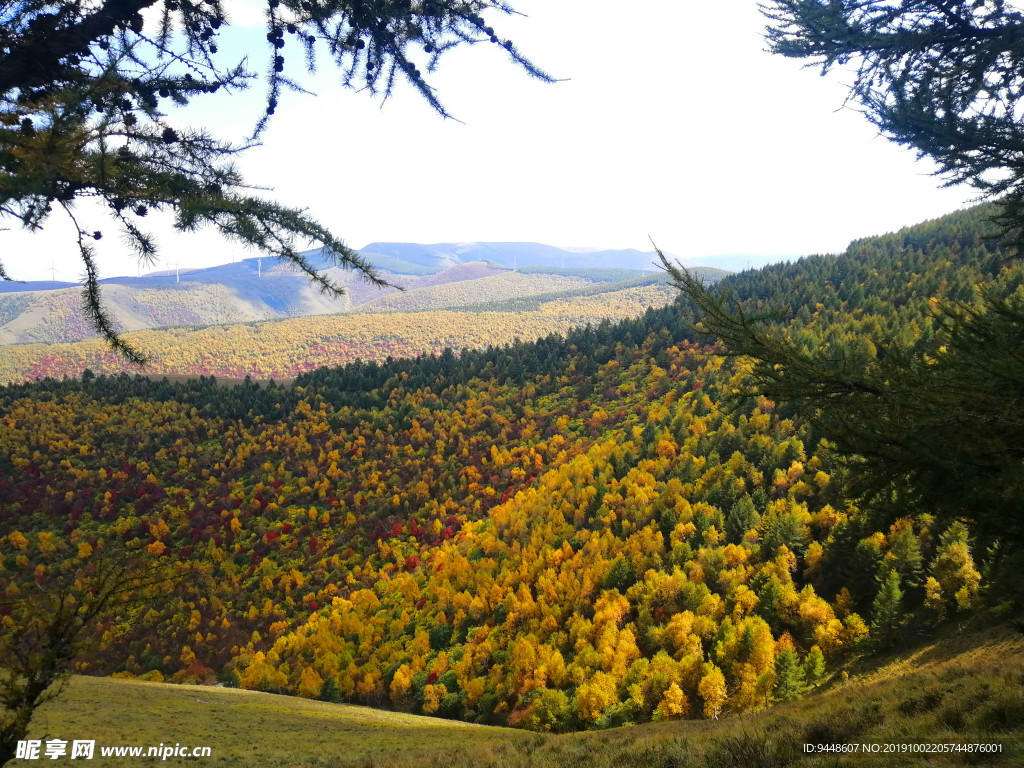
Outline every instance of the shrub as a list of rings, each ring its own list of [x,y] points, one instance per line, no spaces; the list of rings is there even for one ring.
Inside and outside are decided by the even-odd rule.
[[[615,768],[689,768],[700,764],[693,762],[693,749],[684,741],[647,743],[629,751],[624,751],[617,755],[614,761]]]

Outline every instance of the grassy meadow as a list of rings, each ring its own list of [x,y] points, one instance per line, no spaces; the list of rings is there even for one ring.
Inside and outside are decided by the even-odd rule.
[[[173,685],[149,682],[75,676],[61,696],[41,709],[32,722],[31,738],[96,739],[97,749],[92,764],[161,763],[157,758],[100,758],[99,746],[154,746],[162,743],[212,747],[212,757],[201,760],[176,759],[178,763],[208,762],[216,765],[263,766],[337,766],[370,764],[384,758],[420,765],[431,756],[464,744],[483,749],[522,742],[531,738],[525,732],[481,726],[466,723],[229,688]]]
[[[692,720],[649,724],[588,733],[546,735],[239,690],[82,677],[73,678],[63,695],[43,708],[32,723],[32,738],[96,738],[98,754],[90,764],[156,764],[158,758],[100,758],[99,745],[152,745],[175,742],[212,748],[211,758],[166,760],[170,764],[387,768],[539,767],[638,768],[772,768],[794,764],[832,768],[867,764],[877,768],[901,766],[1024,766],[1024,635],[1003,627],[962,635],[949,633],[907,650],[838,671],[819,693],[753,714],[713,722]],[[997,744],[1000,753],[892,754],[804,754],[804,744],[896,745],[929,744]]]

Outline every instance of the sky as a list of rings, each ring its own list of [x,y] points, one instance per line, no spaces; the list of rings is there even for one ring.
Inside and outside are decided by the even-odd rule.
[[[765,52],[764,21],[752,0],[634,0],[627,4],[605,0],[513,0],[522,17],[488,17],[500,37],[513,39],[524,54],[561,81],[550,85],[530,78],[495,45],[483,44],[449,53],[429,79],[455,120],[442,119],[411,87],[401,86],[389,100],[342,88],[327,58],[316,76],[303,78],[300,52],[284,48],[288,70],[317,95],[286,94],[262,142],[238,162],[250,182],[266,187],[278,201],[306,209],[355,248],[376,241],[420,242],[533,241],[564,247],[633,248],[649,251],[652,239],[661,249],[691,261],[717,254],[798,255],[841,252],[852,239],[890,231],[958,209],[977,198],[970,187],[943,188],[930,164],[884,139],[854,108],[844,105],[846,86],[841,75],[821,76],[819,70]],[[70,227],[55,213],[44,233],[0,232],[0,260],[17,279],[80,280],[82,271]],[[238,96],[209,95],[174,116],[227,138],[243,140],[259,115],[262,89]],[[209,233],[178,235],[150,218],[160,241],[159,266],[202,267],[256,255]],[[229,16],[238,26],[220,47],[227,59],[249,54],[251,65],[261,72],[267,53],[259,6],[250,0],[226,0]],[[136,274],[139,264],[114,236],[96,244],[102,276]],[[82,208],[84,227],[113,229],[103,217]]]

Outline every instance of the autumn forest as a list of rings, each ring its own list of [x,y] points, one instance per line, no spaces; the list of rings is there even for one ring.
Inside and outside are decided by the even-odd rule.
[[[537,339],[310,370],[286,386],[219,386],[210,376],[183,382],[87,373],[0,387],[0,620],[12,627],[33,606],[28,594],[86,593],[109,560],[133,557],[167,575],[106,617],[75,667],[86,674],[222,685],[533,730],[560,732],[675,719],[719,719],[800,698],[830,680],[849,658],[890,648],[940,623],[1007,606],[1013,595],[998,575],[999,542],[979,535],[971,518],[951,520],[910,502],[896,510],[856,490],[857,463],[837,451],[828,427],[805,411],[751,390],[751,360],[727,354],[688,301],[681,299],[637,317],[595,322]],[[839,257],[814,256],[728,277],[719,284],[747,312],[771,312],[770,327],[802,350],[831,349],[851,357],[940,352],[941,305],[1021,295],[1024,269],[999,249],[984,205],[892,234],[856,241]]]

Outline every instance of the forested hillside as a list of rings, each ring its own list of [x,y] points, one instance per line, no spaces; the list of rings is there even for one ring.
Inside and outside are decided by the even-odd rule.
[[[149,355],[147,374],[269,378],[289,378],[322,366],[438,353],[446,349],[478,349],[536,338],[591,323],[637,317],[650,307],[670,304],[677,292],[659,275],[616,281],[594,279],[591,270],[586,278],[573,274],[524,274],[489,269],[480,265],[460,265],[441,274],[421,278],[417,289],[380,296],[376,289],[373,302],[364,292],[359,295],[364,311],[261,322],[139,331],[124,335]],[[48,377],[79,376],[86,367],[99,375],[139,371],[99,338],[68,344],[24,344],[0,346],[0,382],[7,383]],[[6,300],[14,303],[21,294],[0,295],[0,312]],[[72,317],[71,296],[66,296],[64,318]],[[205,293],[184,292],[190,300],[201,301]],[[31,306],[10,324],[17,324],[33,311]],[[168,302],[180,309],[182,303],[172,297]],[[216,303],[207,306],[206,312],[216,311]],[[161,307],[166,295],[150,309]],[[56,326],[51,317],[45,327]]]
[[[610,322],[509,346],[313,371],[299,377],[292,388],[216,387],[210,379],[178,384],[123,377],[13,385],[0,390],[0,528],[7,597],[74,581],[87,587],[93,562],[111,552],[142,552],[179,573],[134,615],[124,614],[102,627],[102,641],[81,660],[82,670],[185,681],[217,679],[244,687],[541,730],[561,730],[739,713],[799,697],[854,654],[899,642],[906,632],[980,605],[984,559],[964,525],[937,527],[927,509],[908,508],[893,523],[873,528],[871,510],[846,492],[849,478],[805,416],[755,396],[737,403],[750,363],[718,356],[686,307],[678,303],[614,325]],[[789,306],[775,324],[805,345],[872,356],[882,345],[923,346],[935,333],[934,305],[946,299],[971,300],[978,284],[1020,292],[1022,270],[987,239],[984,209],[973,209],[891,235],[855,242],[841,257],[813,257],[732,277],[724,282],[748,309]],[[17,622],[20,602],[9,601],[4,622]]]
[[[668,302],[675,292],[665,284],[664,275],[655,271],[649,254],[645,258],[645,269],[537,266],[516,270],[493,261],[465,261],[435,271],[374,254],[372,261],[388,284],[385,288],[360,279],[358,274],[338,267],[317,252],[309,254],[316,269],[345,288],[344,297],[326,296],[285,265],[253,258],[203,269],[159,272],[139,277],[112,278],[104,283],[102,296],[120,333],[171,327],[201,327],[344,313],[409,312],[467,309],[493,311],[495,306],[517,302],[534,307],[546,300],[591,296],[644,287],[658,305]],[[98,338],[95,330],[81,313],[81,287],[63,283],[0,283],[0,345],[27,344],[63,344]],[[713,282],[728,272],[707,267],[694,268]],[[159,343],[149,339],[154,351],[160,351]]]
[[[326,297],[286,266],[272,262],[258,267],[255,258],[211,268],[116,279],[104,285],[104,296],[120,331],[133,331],[173,326],[202,326],[345,313],[385,296],[395,295],[396,309],[415,311],[422,302],[418,298],[423,288],[437,296],[431,308],[449,308],[461,302],[445,299],[456,283],[476,284],[478,297],[484,285],[497,278],[502,287],[498,292],[514,296],[558,290],[567,287],[556,279],[545,284],[538,278],[524,280],[517,274],[479,262],[459,265],[440,272],[417,275],[380,272],[395,287],[381,288],[360,280],[354,273],[324,264],[323,274],[346,287],[344,298]],[[81,292],[77,286],[56,290],[32,290],[0,294],[0,343],[67,343],[96,337],[96,332],[80,314]]]

